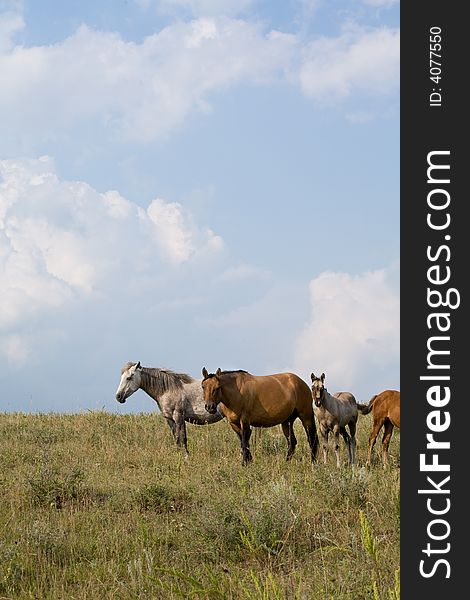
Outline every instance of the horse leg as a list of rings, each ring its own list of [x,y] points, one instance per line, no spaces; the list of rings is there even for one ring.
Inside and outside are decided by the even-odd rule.
[[[252,431],[250,425],[242,422],[241,425],[241,434],[242,456],[243,454],[242,463],[243,466],[247,465],[252,459],[252,456],[249,447],[249,442],[251,435]]]
[[[166,421],[172,433],[173,437],[175,440],[176,442],[176,424],[173,418],[171,417],[165,416]]]
[[[350,441],[351,457],[350,464],[355,464],[356,456],[356,430],[357,422],[354,420],[349,423]]]
[[[289,460],[294,452],[297,442],[294,432],[292,419],[281,423],[282,430],[286,438],[288,445],[288,450],[286,460]]]
[[[311,462],[315,464],[317,455],[319,442],[315,421],[315,417],[311,405],[312,400],[310,396],[307,409],[302,410],[296,409],[290,417],[292,430],[292,435],[295,419],[298,417],[301,421],[303,427],[306,433],[311,452]]]
[[[294,422],[296,417],[292,419],[291,419],[289,424],[290,430],[290,438],[292,449],[292,453],[294,452],[297,444],[297,441],[294,430]]]
[[[187,440],[186,425],[185,427],[184,414],[176,409],[173,413],[174,419],[173,421],[174,425],[174,435],[177,446],[181,449],[185,451],[186,455],[188,455]]]
[[[237,423],[230,421],[229,422],[229,423],[233,431],[236,433],[239,440],[240,446],[240,451],[243,455],[242,444],[242,434],[240,425],[237,421]]]
[[[392,422],[388,419],[386,419],[384,425],[384,430],[382,442],[382,456],[384,468],[388,467],[388,450],[391,438],[393,431],[393,426]]]
[[[333,429],[334,441],[334,448],[336,456],[337,466],[338,467],[340,467],[340,445],[339,441],[340,429],[339,425],[335,425]]]
[[[311,457],[312,463],[315,463],[317,455],[319,442],[317,431],[314,418],[312,415],[312,419],[308,421],[305,428],[311,452]],[[293,428],[293,422],[292,425]]]
[[[186,445],[186,431],[184,423],[184,414],[179,407],[169,406],[171,407],[164,407],[162,411],[163,416],[164,416],[171,431],[178,448],[185,448],[186,454],[188,453]]]
[[[185,450],[186,454],[190,454],[189,453],[187,445],[187,435],[185,422],[183,418],[182,417],[181,421],[177,422],[177,443],[179,447]]]
[[[352,453],[352,447],[351,438],[347,431],[345,427],[340,427],[340,432],[343,438],[344,438],[345,444],[347,448],[348,454],[348,461],[351,466],[353,460]]]
[[[372,431],[369,438],[368,449],[367,466],[371,466],[371,460],[373,448],[375,444],[377,436],[384,422],[380,419],[374,419]]]
[[[323,456],[324,460],[324,464],[328,463],[327,462],[328,449],[328,445],[329,429],[325,426],[320,426],[320,432],[322,439]]]

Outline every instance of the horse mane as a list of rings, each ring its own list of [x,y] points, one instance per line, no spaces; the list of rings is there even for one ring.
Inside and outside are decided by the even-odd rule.
[[[142,385],[153,389],[157,395],[161,395],[167,391],[171,391],[181,389],[184,384],[196,381],[191,376],[185,373],[178,373],[168,369],[152,368],[142,367]]]
[[[220,375],[229,374],[235,374],[239,373],[246,374],[251,374],[247,371],[242,369],[237,369],[239,370],[227,370],[221,371]],[[217,376],[216,373],[209,373],[206,378],[207,379],[212,378]]]
[[[142,383],[142,387],[152,389],[158,396],[166,392],[181,389],[184,384],[191,383],[196,380],[188,374],[175,372],[169,369],[157,368],[141,367]],[[122,367],[121,374],[131,367],[136,365],[138,363],[132,362],[128,362]]]
[[[132,362],[126,362],[121,369],[121,376],[126,371],[133,366],[134,366],[138,363]]]

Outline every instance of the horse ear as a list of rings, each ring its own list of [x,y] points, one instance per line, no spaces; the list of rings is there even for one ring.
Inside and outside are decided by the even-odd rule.
[[[209,374],[206,368],[204,367],[203,366],[202,373],[202,374],[205,380],[207,378]]]
[[[322,383],[324,381],[325,377],[325,373],[323,372],[321,376]]]
[[[220,368],[221,367],[219,367],[216,372],[216,376],[220,376],[222,372]]]
[[[140,360],[136,365],[136,370],[141,368],[141,365]]]
[[[316,378],[313,372],[311,374],[311,379],[313,383]]]

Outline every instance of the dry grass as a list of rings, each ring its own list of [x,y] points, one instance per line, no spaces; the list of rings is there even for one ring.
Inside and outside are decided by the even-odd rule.
[[[337,470],[333,451],[328,465],[310,465],[303,429],[295,425],[299,443],[292,461],[285,463],[286,444],[279,427],[257,432],[252,438],[253,464],[242,468],[237,438],[224,422],[205,427],[187,426],[191,457],[187,460],[177,451],[163,418],[157,414],[121,415],[96,412],[77,415],[44,415],[0,414],[1,455],[0,464],[0,598],[23,599],[161,599],[193,598],[277,600],[399,598],[399,432],[395,430],[391,445],[391,467],[384,472],[377,451],[372,469],[364,468],[371,418],[360,416],[358,436],[358,464],[354,470],[344,466]]]

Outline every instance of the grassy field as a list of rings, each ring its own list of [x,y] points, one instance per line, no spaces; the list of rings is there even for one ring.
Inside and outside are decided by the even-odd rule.
[[[295,429],[299,443],[292,461],[285,462],[286,444],[279,427],[258,431],[252,437],[253,464],[242,468],[237,438],[225,421],[206,427],[188,426],[190,458],[186,460],[176,448],[164,419],[158,414],[118,415],[101,412],[74,415],[46,414],[40,415],[0,414],[0,598],[68,599],[164,599],[191,598],[272,600],[329,599],[399,599],[399,431],[395,430],[390,448],[391,465],[386,472],[380,465],[378,450],[371,470],[364,467],[371,416],[359,416],[357,466],[337,468],[332,450],[327,465],[310,463],[305,436],[298,421]],[[347,454],[342,444],[343,461]]]

